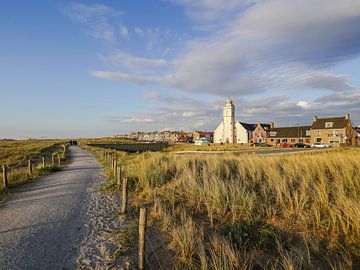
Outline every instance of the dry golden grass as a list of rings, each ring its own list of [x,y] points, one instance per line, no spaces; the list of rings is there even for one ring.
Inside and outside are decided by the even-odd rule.
[[[339,149],[330,152],[264,157],[249,155],[235,156],[231,155],[182,157],[164,153],[146,153],[135,155],[118,154],[137,196],[137,204],[152,205],[156,218],[164,231],[168,233],[172,239],[170,246],[176,253],[176,261],[178,269],[250,269],[254,268],[271,269],[360,269],[360,150]]]
[[[64,140],[13,140],[15,141],[8,140],[0,141],[0,166],[7,165],[8,169],[8,181],[10,186],[12,186],[32,180],[39,176],[44,175],[52,171],[58,170],[57,166],[48,166],[44,168],[40,165],[42,156],[45,156],[48,164],[49,164],[53,153],[62,153],[63,151]],[[35,162],[32,176],[28,175],[26,167],[29,158],[32,158]],[[3,190],[2,174],[1,173],[0,192]]]
[[[260,150],[264,150],[269,148],[255,148],[248,145],[229,144],[219,145],[202,145],[202,146],[191,144],[176,144],[169,147],[165,150],[168,152],[183,151],[232,151],[253,150],[255,149]]]
[[[139,142],[128,139],[113,137],[105,137],[101,138],[83,138],[78,140],[83,144],[125,144],[137,143]]]

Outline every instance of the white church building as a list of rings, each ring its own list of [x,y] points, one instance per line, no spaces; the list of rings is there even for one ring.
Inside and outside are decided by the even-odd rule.
[[[230,143],[245,144],[249,142],[252,138],[252,134],[258,124],[249,124],[240,122],[235,120],[235,107],[233,103],[232,99],[228,98],[225,102],[223,110],[223,120],[220,124],[216,129],[214,133],[214,143]]]

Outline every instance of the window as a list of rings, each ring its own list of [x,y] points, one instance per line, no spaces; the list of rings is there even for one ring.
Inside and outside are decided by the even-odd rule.
[[[280,143],[280,139],[276,139],[276,143],[279,144]]]
[[[311,131],[310,130],[306,130],[306,136],[310,136],[311,135]]]
[[[296,140],[295,139],[291,139],[291,143],[295,143]]]
[[[325,122],[325,128],[332,128],[334,123],[332,122]]]
[[[320,136],[321,134],[321,132],[319,131],[317,131],[317,135]]]
[[[270,136],[273,137],[275,137],[277,134],[277,132],[273,131],[271,133],[270,131]]]
[[[335,130],[335,135],[339,135],[339,130]]]
[[[283,143],[287,143],[287,139],[283,139]]]
[[[316,138],[316,142],[319,143],[321,143],[322,142],[322,138]]]
[[[303,143],[305,141],[303,139],[299,139],[299,143]]]
[[[275,139],[271,139],[271,142],[275,141],[273,140]]]

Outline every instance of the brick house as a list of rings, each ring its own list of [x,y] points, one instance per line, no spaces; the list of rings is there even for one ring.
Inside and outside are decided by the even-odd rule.
[[[266,143],[272,123],[270,124],[268,124],[258,123],[252,134],[253,136],[251,141],[249,142],[260,143]]]
[[[355,133],[355,137],[356,143],[354,143],[358,146],[360,146],[360,125],[354,128]]]
[[[210,142],[213,142],[214,140],[214,132],[195,131],[194,133],[193,131],[193,140],[196,141],[202,139],[200,138],[204,138],[206,139]]]
[[[316,116],[314,117],[313,122],[311,129],[311,144],[317,143],[328,144],[335,147],[344,146],[349,146],[356,145],[355,132],[354,128],[352,126],[349,112],[345,116],[341,117],[319,118]]]
[[[311,126],[307,126],[285,127],[280,127],[276,128],[272,125],[269,132],[267,140],[267,143],[274,146],[279,146],[282,144],[291,144],[299,143],[310,144],[311,142]]]

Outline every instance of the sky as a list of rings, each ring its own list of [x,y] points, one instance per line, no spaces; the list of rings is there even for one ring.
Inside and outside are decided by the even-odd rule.
[[[236,120],[253,123],[274,121],[276,126],[310,125],[313,116],[342,116],[349,111],[353,125],[360,125],[360,0],[123,0],[92,1],[38,0],[2,0],[0,4],[0,138],[15,138],[96,137],[123,134],[133,131],[172,130],[214,130],[222,119],[222,107],[226,98],[231,97],[236,105]]]

